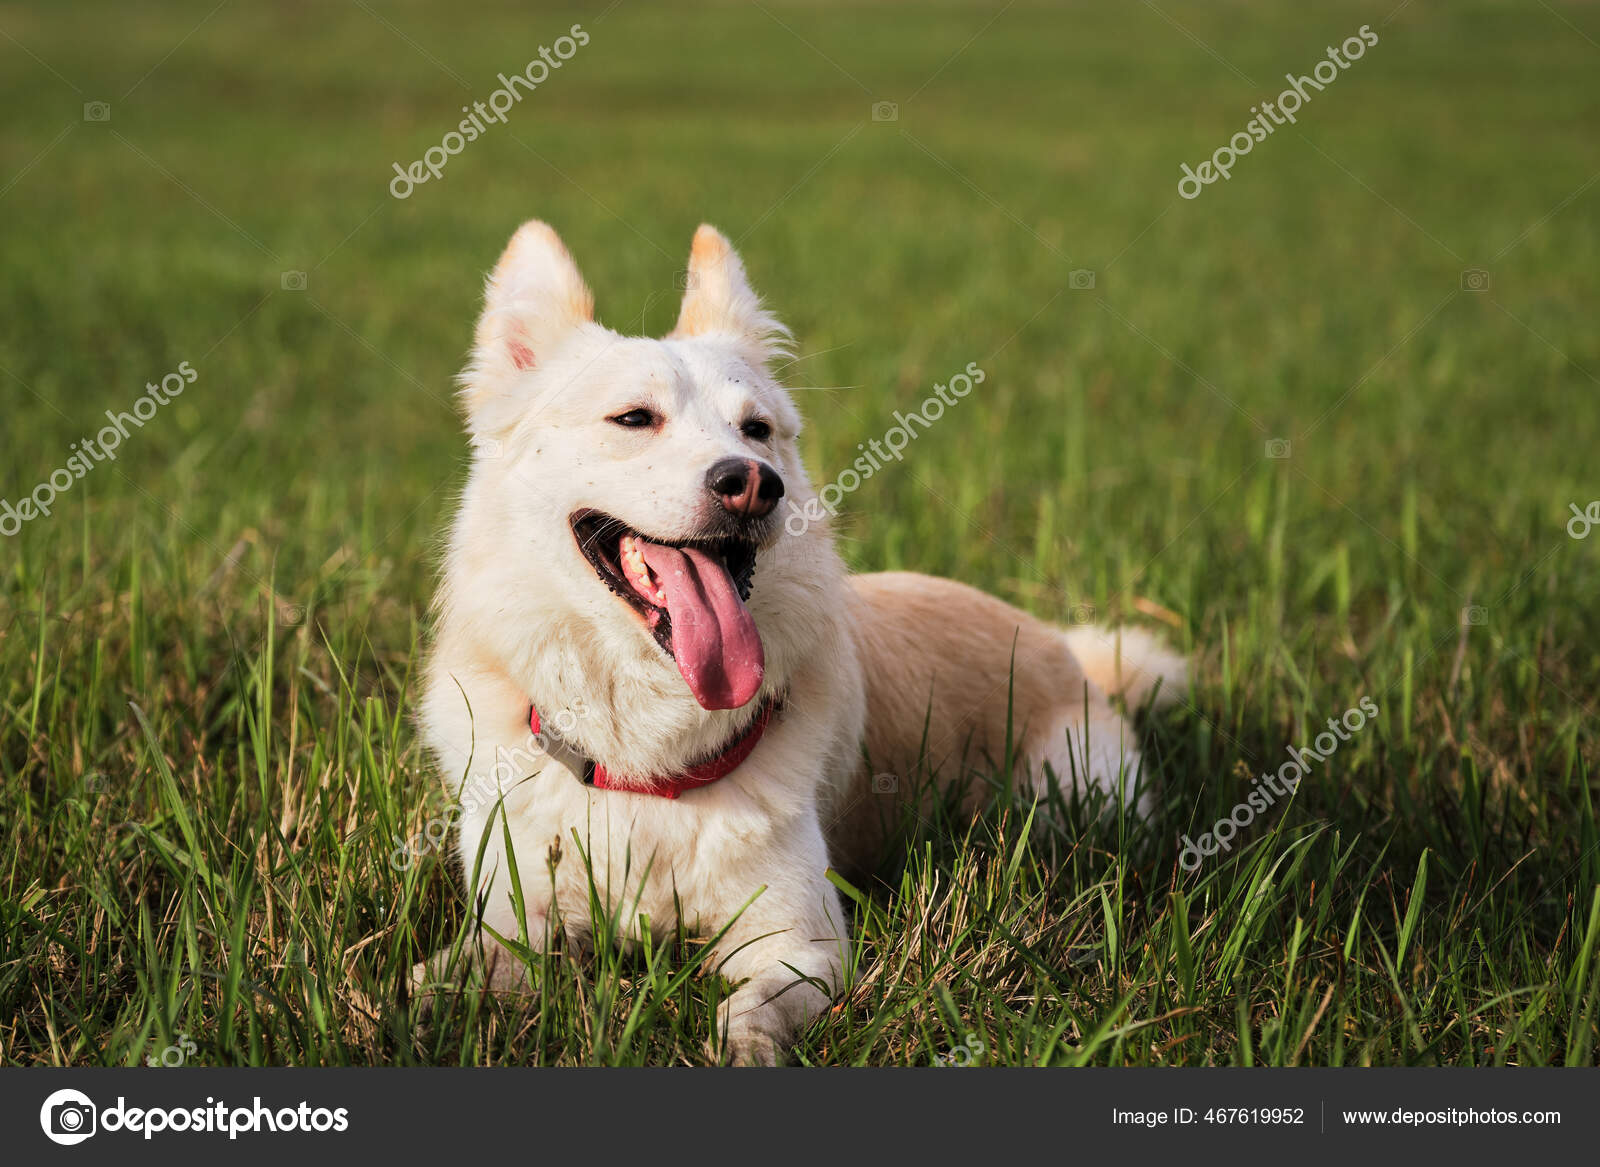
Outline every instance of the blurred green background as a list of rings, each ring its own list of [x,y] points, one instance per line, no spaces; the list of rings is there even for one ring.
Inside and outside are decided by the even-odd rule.
[[[1599,498],[1600,8],[1582,3],[792,3],[541,5],[317,0],[143,4],[0,4],[0,498],[19,500],[150,382],[190,361],[199,380],[0,550],[0,711],[6,835],[22,841],[8,880],[36,955],[12,964],[10,989],[86,903],[122,904],[145,838],[92,833],[57,804],[96,773],[142,790],[159,753],[186,788],[205,789],[219,840],[238,836],[234,794],[281,829],[237,844],[290,855],[295,817],[353,766],[388,783],[382,814],[410,814],[431,788],[404,717],[438,542],[468,454],[452,401],[485,274],[520,221],[539,216],[559,229],[595,290],[600,320],[625,332],[668,330],[693,228],[708,220],[737,241],[756,287],[796,333],[800,358],[782,372],[807,414],[806,456],[819,483],[969,361],[987,370],[985,384],[847,502],[841,545],[857,569],[904,567],[961,577],[1050,618],[1159,619],[1198,662],[1190,715],[1165,750],[1170,835],[1205,827],[1239,796],[1240,777],[1367,692],[1385,706],[1384,731],[1341,756],[1337,781],[1302,797],[1294,822],[1340,822],[1409,880],[1424,849],[1437,856],[1431,897],[1471,890],[1537,852],[1496,895],[1535,911],[1528,969],[1590,899],[1598,539],[1568,536],[1569,507]],[[1243,127],[1250,109],[1366,24],[1380,43],[1196,201],[1178,197],[1177,178]],[[591,42],[404,202],[388,194],[391,177],[576,22]],[[159,798],[132,795],[83,815],[176,831]],[[338,813],[315,867],[376,821],[363,789]],[[103,858],[108,882],[97,892],[75,882]],[[157,862],[150,887],[188,897]],[[33,1041],[49,1027],[17,997]],[[88,952],[93,915],[72,926]]]
[[[851,556],[864,567],[909,564],[1024,588],[1047,609],[1062,588],[1105,594],[1132,583],[1109,568],[1126,549],[1140,562],[1181,536],[1141,579],[1185,613],[1256,588],[1262,569],[1237,520],[1253,494],[1285,489],[1296,518],[1326,522],[1283,550],[1297,579],[1337,541],[1389,560],[1406,490],[1416,491],[1416,560],[1440,573],[1431,594],[1476,593],[1559,542],[1567,502],[1586,503],[1594,437],[1595,139],[1600,51],[1583,31],[1589,8],[1499,4],[1385,7],[1228,4],[1181,12],[1141,5],[762,5],[561,7],[338,3],[124,5],[2,6],[4,182],[5,497],[16,498],[64,460],[66,444],[185,358],[201,371],[197,388],[76,491],[40,545],[61,541],[87,503],[124,533],[182,523],[226,552],[246,528],[261,536],[243,565],[309,587],[317,565],[342,548],[393,559],[392,595],[413,602],[426,586],[425,549],[464,458],[450,400],[485,272],[518,222],[537,215],[561,230],[595,290],[602,320],[624,330],[665,331],[693,226],[706,219],[738,239],[756,284],[795,330],[807,359],[788,374],[809,409],[813,469],[826,479],[899,408],[972,359],[993,370],[981,396],[916,446],[914,464],[852,500]],[[1244,125],[1250,107],[1366,22],[1382,43],[1197,201],[1176,198],[1179,162],[1196,163]],[[404,203],[387,196],[392,163],[416,160],[489,91],[578,21],[592,43]],[[1488,294],[1461,293],[1461,270],[1491,269]],[[1292,441],[1289,466],[1262,461],[1269,438]],[[873,101],[897,102],[899,121],[872,122]],[[1071,269],[1096,271],[1093,290],[1068,290]],[[282,271],[307,272],[305,293],[283,291]],[[87,101],[108,102],[109,122],[83,121]]]

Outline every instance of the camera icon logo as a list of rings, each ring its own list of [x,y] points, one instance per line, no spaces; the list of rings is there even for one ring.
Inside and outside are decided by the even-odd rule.
[[[1490,273],[1483,269],[1466,269],[1461,274],[1461,287],[1462,291],[1481,292],[1490,290],[1491,284]]]
[[[299,292],[307,290],[307,274],[303,271],[290,270],[282,272],[281,279],[281,288],[285,291]]]
[[[1096,288],[1096,271],[1088,269],[1076,269],[1069,272],[1069,289],[1074,290],[1092,290]]]
[[[899,120],[899,107],[898,103],[887,101],[879,101],[872,104],[871,109],[871,117],[874,122],[895,122]]]
[[[1487,623],[1487,609],[1479,605],[1472,605],[1461,609],[1461,625],[1466,626],[1480,626]]]
[[[93,1136],[97,1130],[97,1107],[86,1095],[74,1089],[61,1089],[47,1096],[40,1110],[40,1125],[47,1138],[59,1145],[75,1145]]]
[[[1291,448],[1290,439],[1270,439],[1265,442],[1265,457],[1274,460],[1284,460],[1290,458]]]
[[[1074,625],[1089,625],[1094,623],[1096,618],[1096,609],[1093,603],[1084,602],[1072,605],[1069,615],[1069,622]]]
[[[503,445],[499,439],[491,438],[474,438],[471,444],[478,456],[488,459],[497,459],[503,456]]]
[[[111,108],[109,103],[101,101],[92,101],[84,104],[83,109],[83,120],[87,122],[107,122],[111,120]]]
[[[899,787],[898,778],[894,773],[879,773],[874,775],[871,782],[872,792],[879,795],[896,793]]]
[[[674,284],[677,290],[686,292],[695,289],[698,285],[698,279],[695,273],[685,270],[681,270],[675,274]]]

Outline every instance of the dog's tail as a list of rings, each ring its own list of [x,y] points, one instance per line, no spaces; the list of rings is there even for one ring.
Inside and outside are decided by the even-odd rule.
[[[1062,631],[1069,648],[1091,682],[1111,695],[1123,697],[1131,711],[1149,705],[1155,709],[1165,708],[1179,700],[1186,690],[1187,662],[1156,636],[1142,629],[1130,627],[1109,629],[1091,626],[1081,626]]]

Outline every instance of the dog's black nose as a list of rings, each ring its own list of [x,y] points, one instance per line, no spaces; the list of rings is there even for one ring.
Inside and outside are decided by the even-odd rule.
[[[731,457],[718,461],[708,470],[705,481],[708,488],[729,512],[746,518],[759,518],[771,512],[784,493],[784,486],[780,477],[772,467],[754,459]]]

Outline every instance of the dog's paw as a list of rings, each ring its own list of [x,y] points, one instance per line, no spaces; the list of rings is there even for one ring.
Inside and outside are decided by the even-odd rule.
[[[783,1065],[787,1059],[787,1052],[781,1044],[769,1035],[754,1033],[746,1035],[730,1035],[719,1050],[715,1045],[708,1045],[708,1055],[714,1063],[735,1067],[773,1067]]]
[[[464,985],[468,969],[464,958],[451,963],[451,954],[448,948],[414,965],[407,978],[408,995],[412,1003],[418,1007],[419,1016],[426,1018],[431,1015],[439,999],[459,992]]]
[[[724,1014],[723,1040],[719,1049],[713,1044],[708,1046],[708,1054],[714,1062],[737,1067],[762,1066],[780,1066],[786,1064],[790,1052],[786,1035],[764,1028],[759,1025],[736,1019],[729,1025]]]
[[[458,995],[472,987],[497,995],[534,995],[527,965],[496,945],[480,953],[459,952],[444,949],[413,966],[408,977],[409,998],[417,1005],[422,1016],[427,1017],[442,999]]]

